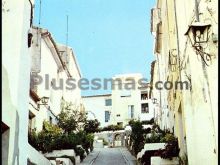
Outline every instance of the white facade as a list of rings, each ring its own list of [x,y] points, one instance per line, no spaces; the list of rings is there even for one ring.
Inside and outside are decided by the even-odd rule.
[[[3,101],[2,110],[2,128],[6,128],[4,133],[2,133],[2,152],[3,150],[2,164],[27,164],[27,160],[28,122],[28,107],[29,87],[30,79],[29,75],[30,71],[30,50],[28,47],[28,33],[31,27],[30,26],[31,14],[33,2],[32,0],[28,1],[28,0],[15,1],[11,0],[12,1],[2,1],[2,65],[3,90],[2,103]]]
[[[57,48],[56,44],[48,31],[44,29],[36,30],[36,27],[32,28],[31,24],[33,13],[33,1],[22,1],[18,3],[11,1],[3,1],[3,46],[3,65],[2,69],[3,79],[3,108],[2,129],[5,131],[2,133],[3,143],[3,155],[2,164],[27,164],[27,160],[34,161],[34,149],[30,149],[31,146],[28,143],[28,130],[36,128],[37,131],[42,130],[42,125],[44,120],[51,121],[52,123],[56,123],[56,116],[60,111],[61,96],[64,100],[73,102],[80,111],[82,108],[80,89],[68,90],[67,91],[65,81],[69,78],[73,77],[78,81],[81,77],[80,71],[76,61],[76,58],[71,48],[66,48],[69,57],[66,62],[69,64],[64,64],[62,57],[59,57],[60,51],[64,46]],[[56,84],[60,77],[63,78],[64,86],[61,90],[54,90],[51,86],[51,79],[54,77]],[[42,82],[41,84],[33,87],[33,81],[30,81],[33,73],[36,73],[41,76]],[[45,96],[50,98],[49,99],[48,105],[41,105],[41,98]],[[47,164],[48,161],[39,153],[39,162],[43,162]],[[48,80],[44,75],[48,74]],[[31,38],[31,34],[34,36]]]
[[[110,124],[110,120],[109,119],[111,118],[110,114],[112,110],[112,101],[111,94],[105,94],[107,95],[103,95],[85,96],[83,98],[83,103],[85,107],[85,110],[88,116],[88,119],[95,120],[93,119],[97,119],[100,123],[100,127],[104,127]]]
[[[155,117],[154,116],[154,106],[151,99],[150,98],[149,90],[144,88],[142,90],[142,83],[144,83],[139,81],[144,77],[140,74],[123,74],[121,75],[117,75],[112,79],[115,80],[121,80],[121,82],[119,81],[115,81],[115,89],[112,89],[112,104],[111,123],[114,124],[120,124],[124,126],[132,119],[138,119],[142,121],[146,120],[150,120]],[[146,94],[147,98],[142,97],[141,98],[142,94]],[[133,82],[133,86],[129,84]]]
[[[159,112],[157,117],[157,121],[161,128],[173,130],[174,133],[178,138],[180,150],[180,158],[184,161],[191,165],[198,164],[217,164],[217,160],[218,149],[217,145],[218,141],[217,118],[218,114],[217,95],[218,83],[217,79],[218,69],[218,58],[217,54],[218,50],[218,40],[217,35],[218,21],[217,17],[218,9],[218,1],[214,0],[208,1],[204,0],[198,1],[169,1],[157,0],[152,19],[152,33],[155,37],[155,46],[154,51],[156,58],[156,62],[154,68],[154,73],[152,74],[153,84],[154,84],[158,81],[169,81],[173,82],[180,81],[184,82],[185,80],[191,87],[191,89],[185,90],[177,90],[173,89],[169,90],[160,90],[152,89],[153,96],[158,99],[159,107]],[[210,24],[210,28],[208,32],[208,41],[203,46],[203,51],[211,55],[211,60],[206,62],[210,65],[206,66],[200,55],[202,54],[195,51],[195,47],[192,47],[189,37],[185,35],[188,29],[189,25],[196,21],[202,23],[206,23]],[[198,8],[198,13],[196,12],[195,8]],[[155,14],[157,10],[158,14]]]
[[[54,124],[56,124],[56,116],[60,113],[62,100],[73,103],[77,109],[77,110],[81,110],[81,93],[80,89],[76,85],[76,88],[69,88],[67,81],[69,78],[73,78],[77,81],[81,78],[81,74],[78,67],[75,56],[71,48],[60,44],[56,44],[53,38],[48,30],[35,27],[32,30],[33,35],[32,48],[32,66],[31,75],[33,75],[31,89],[32,94],[30,100],[30,113],[34,116],[31,119],[31,129],[37,128],[35,129],[38,131],[42,130],[43,122],[44,120],[49,121]],[[40,99],[43,97],[48,97],[49,99],[47,105],[42,105],[42,101]],[[39,98],[34,102],[32,95],[36,95],[35,97]],[[34,78],[42,83],[35,82],[34,83]],[[37,77],[33,76],[37,74]]]
[[[97,119],[101,123],[101,127],[107,126],[113,124],[113,125],[120,124],[124,127],[130,120],[134,119],[142,121],[148,121],[154,118],[156,111],[156,105],[152,101],[149,91],[150,86],[143,86],[144,82],[137,82],[144,77],[140,74],[126,74],[122,75],[118,75],[113,78],[112,85],[112,94],[102,95],[83,96],[83,102],[85,106],[85,109],[89,115],[89,119]],[[135,80],[134,89],[128,90],[126,89],[132,88],[125,79]],[[111,100],[111,104],[106,106],[106,100]],[[121,85],[122,89],[118,86]]]
[[[139,117],[140,121],[150,121],[150,120],[155,118],[157,111],[157,105],[153,101],[154,98],[152,98],[150,92],[150,87],[148,83],[146,86],[143,86],[139,88],[140,92],[141,101],[140,99],[141,110],[139,114]],[[146,107],[147,105],[147,109]]]

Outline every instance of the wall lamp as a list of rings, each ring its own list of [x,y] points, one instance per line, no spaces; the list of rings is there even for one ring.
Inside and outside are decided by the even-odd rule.
[[[189,27],[185,35],[187,35],[190,40],[192,46],[195,50],[197,55],[200,55],[202,60],[204,61],[207,66],[208,66],[207,62],[211,60],[211,55],[203,51],[203,46],[205,43],[206,45],[209,39],[209,30],[211,26],[211,24],[204,23],[198,22],[193,22]]]
[[[152,99],[153,104],[156,104],[157,103],[157,99],[155,98]]]
[[[45,96],[41,98],[40,101],[42,103],[38,103],[38,107],[41,105],[47,105],[49,100],[49,99],[50,98]]]

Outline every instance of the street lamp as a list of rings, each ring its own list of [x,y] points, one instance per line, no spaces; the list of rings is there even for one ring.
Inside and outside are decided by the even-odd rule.
[[[189,38],[193,47],[201,46],[199,45],[202,43],[207,43],[208,41],[208,39],[209,35],[208,37],[209,30],[211,26],[211,24],[203,23],[199,22],[195,22],[191,24],[188,29],[186,33],[185,34],[186,36],[187,34]]]
[[[208,67],[207,61],[210,61],[211,59],[211,55],[203,51],[203,47],[202,44],[204,44],[208,42],[209,38],[209,30],[211,26],[211,24],[204,23],[200,22],[193,22],[189,27],[186,33],[185,34],[190,40],[190,42],[192,46],[196,51],[197,56],[199,54],[204,62]]]

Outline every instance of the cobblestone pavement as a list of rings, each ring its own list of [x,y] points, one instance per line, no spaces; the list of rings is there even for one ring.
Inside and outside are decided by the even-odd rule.
[[[84,161],[79,164],[81,165],[136,165],[136,161],[135,157],[131,155],[129,151],[125,148],[95,148],[93,152],[92,152],[86,157]]]

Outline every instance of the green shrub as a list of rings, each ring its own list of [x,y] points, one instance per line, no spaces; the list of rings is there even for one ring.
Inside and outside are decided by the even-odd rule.
[[[154,124],[154,118],[150,119],[152,120],[144,121],[142,121],[142,124]]]
[[[99,137],[98,140],[103,140],[103,145],[108,145],[108,142],[103,138]]]
[[[120,125],[111,125],[104,127],[98,130],[101,131],[110,131],[123,130],[124,128]]]
[[[108,143],[105,139],[103,142],[103,145],[108,145]]]
[[[130,136],[131,138],[131,140],[133,144],[132,150],[133,154],[137,155],[137,153],[141,151],[144,147],[144,132],[145,132],[142,125],[142,122],[138,121],[135,121],[133,120],[129,122],[130,127],[131,125],[132,131]]]
[[[84,127],[84,131],[86,131],[88,133],[94,133],[99,131],[98,127],[100,126],[100,122],[96,119],[94,120],[87,120],[85,123]]]
[[[44,129],[38,133],[37,134],[34,130],[30,133],[29,134],[29,138],[28,140],[31,145],[39,151],[42,151],[43,153],[50,152],[54,150],[70,149],[74,149],[76,153],[77,157],[79,155],[81,159],[81,161],[84,157],[84,148],[87,154],[89,153],[89,148],[92,152],[93,148],[93,143],[94,135],[90,133],[89,134],[84,131],[80,131],[76,133],[72,132],[67,134],[68,133],[64,133],[59,129],[57,127],[47,123],[44,124]],[[83,148],[79,147],[76,146],[80,144]],[[54,132],[51,130],[55,130]]]
[[[84,152],[85,152],[83,148],[81,147],[76,147],[75,150],[76,155],[79,156],[80,156],[80,160],[82,161],[85,157]]]

